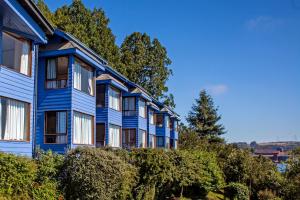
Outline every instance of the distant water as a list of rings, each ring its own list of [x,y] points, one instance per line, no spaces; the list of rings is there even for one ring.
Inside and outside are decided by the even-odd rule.
[[[284,173],[286,171],[287,165],[288,164],[282,163],[278,163],[277,165],[276,163],[278,171],[282,173]]]

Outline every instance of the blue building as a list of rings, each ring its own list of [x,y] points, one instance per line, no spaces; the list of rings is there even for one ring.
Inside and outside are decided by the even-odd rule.
[[[108,66],[106,61],[71,35],[59,30],[55,30],[43,16],[31,0],[0,0],[0,7],[0,151],[32,156],[36,148],[40,148],[46,150],[50,149],[59,153],[65,153],[67,149],[73,148],[84,145],[94,147],[110,146],[120,148],[176,148],[178,137],[177,128],[178,115],[149,95],[145,89],[130,81],[125,77]]]
[[[76,147],[82,145],[95,146],[95,142],[96,136],[95,131],[96,125],[95,121],[96,115],[96,78],[98,74],[104,72],[105,61],[103,60],[92,51],[72,36],[59,30],[55,30],[54,35],[49,39],[48,44],[40,47],[38,73],[38,88],[37,93],[38,97],[37,106],[36,143],[41,149],[47,150],[51,149],[62,154],[67,149]]]
[[[37,73],[36,64],[38,56],[38,45],[47,43],[47,37],[53,33],[53,28],[41,14],[32,1],[2,0],[0,2],[0,117],[1,121],[0,126],[0,151],[1,151],[31,156],[34,145],[34,139],[35,123],[34,118],[36,109],[35,105],[36,97],[36,77]]]

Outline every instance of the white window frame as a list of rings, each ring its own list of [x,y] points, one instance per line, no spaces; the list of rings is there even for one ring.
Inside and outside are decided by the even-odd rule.
[[[74,111],[73,114],[73,144],[84,145],[93,145],[94,143],[94,116],[93,116],[76,111]],[[90,125],[89,123],[88,121],[90,121]],[[89,128],[90,126],[90,130]]]
[[[109,87],[109,108],[119,111],[121,111],[121,91],[116,89],[112,87]]]
[[[142,99],[139,99],[139,116],[143,118],[146,118],[147,117],[146,110],[147,110],[146,107],[146,101]]]
[[[113,124],[110,124],[109,127],[109,146],[117,148],[120,148],[122,144],[121,143],[121,127]]]

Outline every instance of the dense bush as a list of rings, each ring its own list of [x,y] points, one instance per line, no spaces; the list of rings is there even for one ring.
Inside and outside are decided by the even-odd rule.
[[[111,152],[93,148],[78,148],[70,151],[66,156],[63,165],[61,176],[61,181],[65,194],[68,199],[99,199],[103,200],[116,199],[125,199],[130,198],[132,186],[135,184],[135,172],[134,167],[122,160]]]
[[[36,161],[37,167],[36,182],[33,186],[33,190],[32,191],[33,195],[33,199],[45,199],[49,200],[54,199],[52,200],[58,199],[58,198],[63,196],[62,192],[60,191],[59,186],[58,177],[60,173],[64,157],[61,155],[55,154],[50,151],[45,152],[41,151],[38,151],[35,161]]]
[[[27,158],[23,157],[19,157],[14,155],[1,153],[0,154],[0,197],[4,197],[18,199],[30,199],[32,195],[32,186],[36,177],[36,170],[37,172],[36,164],[31,160]]]
[[[281,200],[281,198],[277,197],[275,193],[270,190],[262,190],[258,192],[258,199],[261,200]]]
[[[249,192],[248,187],[242,184],[238,183],[231,182],[233,183],[230,183],[224,188],[225,194],[230,200],[249,200]]]
[[[143,200],[150,200],[159,198],[162,199],[169,195],[170,190],[170,186],[173,180],[173,176],[175,168],[169,157],[164,150],[160,150],[154,149],[153,150],[147,149],[134,149],[130,154],[131,158],[131,162],[137,167],[138,171],[138,176],[139,178],[137,187],[135,189],[135,198]]]

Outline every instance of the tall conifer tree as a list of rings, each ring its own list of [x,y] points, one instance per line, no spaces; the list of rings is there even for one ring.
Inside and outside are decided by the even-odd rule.
[[[196,103],[192,106],[192,110],[190,111],[188,115],[187,120],[192,130],[194,130],[201,137],[214,137],[219,136],[225,133],[225,129],[223,125],[218,123],[221,118],[221,116],[217,114],[218,108],[214,107],[214,103],[212,97],[204,90],[200,92],[200,95],[198,99],[196,99]]]

